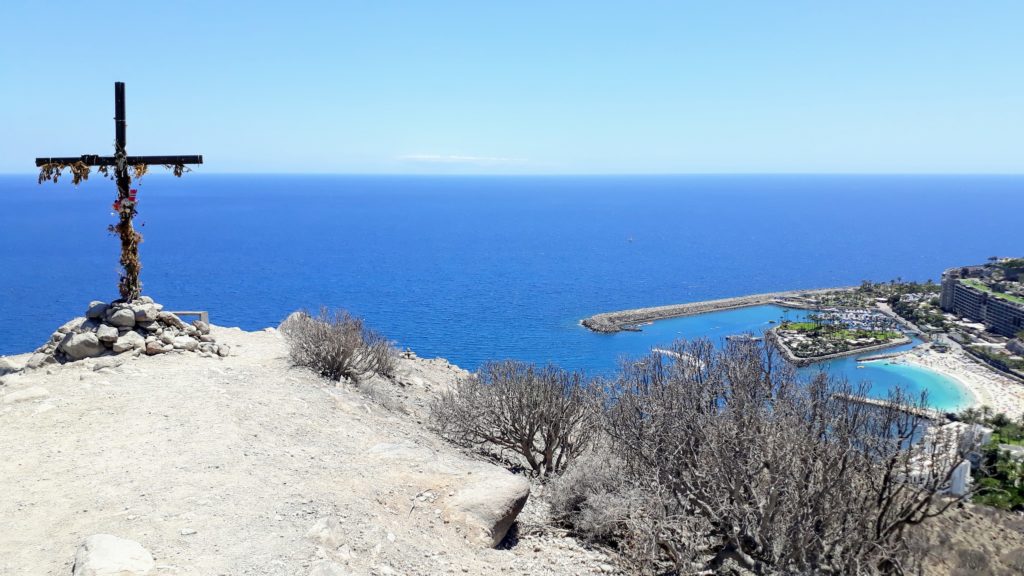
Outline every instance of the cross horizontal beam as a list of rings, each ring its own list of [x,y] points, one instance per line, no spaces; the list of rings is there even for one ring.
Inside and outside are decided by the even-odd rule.
[[[177,156],[126,156],[126,162],[129,166],[142,164],[151,165],[169,165],[202,164],[203,160],[201,155],[181,155]],[[46,164],[70,164],[81,162],[89,166],[99,166],[103,165],[112,166],[116,165],[116,158],[112,156],[83,155],[79,157],[56,157],[36,158],[35,163],[38,168]]]

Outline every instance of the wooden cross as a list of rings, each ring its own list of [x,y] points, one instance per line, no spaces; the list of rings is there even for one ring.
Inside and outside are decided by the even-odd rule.
[[[137,178],[144,174],[149,165],[162,165],[171,167],[176,176],[180,176],[184,170],[184,165],[203,164],[202,155],[180,156],[127,156],[126,151],[126,132],[124,82],[115,82],[115,156],[83,155],[79,157],[60,157],[36,158],[35,163],[40,169],[40,182],[52,179],[55,183],[63,168],[70,168],[76,183],[88,177],[90,167],[96,166],[101,173],[109,175],[108,169],[114,167],[114,178],[118,191],[118,198],[114,206],[119,218],[118,223],[109,228],[119,234],[121,242],[121,276],[119,282],[119,291],[124,301],[133,301],[141,295],[141,284],[138,277],[141,267],[138,257],[138,246],[142,238],[133,225],[137,202],[130,189],[131,179],[129,168],[133,169]]]

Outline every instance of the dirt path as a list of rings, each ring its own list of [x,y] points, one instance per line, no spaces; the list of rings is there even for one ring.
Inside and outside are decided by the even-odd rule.
[[[218,327],[214,336],[232,347],[233,355],[224,359],[175,354],[135,358],[118,367],[92,370],[83,362],[3,378],[0,421],[0,575],[69,574],[76,547],[91,534],[108,533],[140,542],[154,554],[160,575],[308,575],[330,564],[347,574],[592,574],[608,559],[527,523],[522,527],[520,544],[509,550],[484,549],[467,539],[466,531],[439,512],[461,482],[494,468],[460,453],[424,430],[414,417],[385,409],[354,389],[331,386],[307,372],[288,367],[282,339],[273,331],[250,333]],[[444,361],[403,360],[401,374],[414,387],[446,386],[459,372]],[[306,537],[314,524],[336,522],[327,544]],[[528,508],[520,518],[538,518],[538,510]]]

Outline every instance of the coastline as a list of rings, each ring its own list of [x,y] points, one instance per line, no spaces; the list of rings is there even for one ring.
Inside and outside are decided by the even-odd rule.
[[[924,339],[924,343],[910,350],[887,355],[883,350],[907,343],[900,341],[818,358],[808,359],[794,357],[785,346],[776,346],[790,362],[802,366],[845,356],[868,355],[867,361],[886,360],[894,363],[911,365],[938,373],[954,381],[969,397],[969,407],[989,406],[996,413],[1002,412],[1015,419],[1024,416],[1024,387],[1020,382],[989,367],[958,348],[942,353],[932,350],[928,336],[915,325],[897,315],[887,306],[879,305],[878,309]],[[583,326],[594,332],[611,334],[622,331],[640,331],[640,325],[661,320],[762,305],[775,305],[798,309],[816,309],[817,305],[808,299],[813,296],[830,292],[855,290],[855,286],[834,288],[774,292],[680,304],[625,310],[596,314],[580,321]],[[773,332],[769,330],[768,337],[773,340]]]
[[[678,304],[623,310],[595,314],[580,321],[582,325],[592,331],[600,333],[614,333],[622,331],[639,331],[638,325],[654,321],[740,308],[772,304],[797,309],[815,309],[816,305],[802,300],[806,297],[830,292],[855,290],[856,286],[774,292]]]
[[[912,365],[937,372],[955,381],[971,395],[973,401],[971,406],[976,408],[985,405],[991,407],[994,413],[1004,413],[1011,418],[1016,419],[1024,415],[1024,386],[1011,379],[976,361],[961,350],[939,353],[923,345],[890,359],[891,362]]]

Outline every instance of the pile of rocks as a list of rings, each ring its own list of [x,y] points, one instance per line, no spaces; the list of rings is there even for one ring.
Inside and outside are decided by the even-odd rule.
[[[116,301],[110,304],[99,301],[91,302],[85,316],[76,318],[60,327],[43,346],[37,349],[27,364],[27,368],[37,368],[47,364],[71,362],[84,359],[128,353],[153,355],[178,350],[195,352],[208,356],[227,356],[231,349],[225,344],[217,344],[207,323],[197,320],[188,326],[175,314],[163,310],[163,306],[154,302],[151,298],[143,296],[131,302]]]

